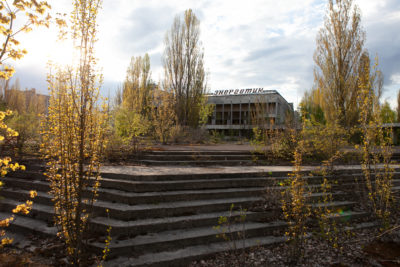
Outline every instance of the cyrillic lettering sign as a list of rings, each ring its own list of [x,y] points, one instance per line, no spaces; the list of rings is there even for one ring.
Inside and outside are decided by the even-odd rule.
[[[265,92],[263,88],[249,88],[247,89],[234,89],[216,90],[214,93],[214,95],[234,95],[251,94],[257,94]]]

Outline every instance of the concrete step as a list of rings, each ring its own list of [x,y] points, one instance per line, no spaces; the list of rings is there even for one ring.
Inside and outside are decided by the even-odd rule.
[[[145,235],[140,235],[133,238],[128,238],[124,240],[119,240],[113,239],[110,245],[111,255],[118,253],[118,255],[140,255],[146,253],[151,253],[165,251],[171,251],[183,248],[189,246],[193,246],[216,242],[220,242],[224,240],[216,236],[216,235],[222,232],[210,227],[200,227],[196,228],[167,231],[156,233],[149,233]],[[237,236],[243,233],[248,237],[251,237],[271,235],[274,231],[279,230],[283,231],[287,225],[287,223],[282,221],[276,221],[269,223],[259,223],[247,222],[243,224],[234,224],[230,226],[230,232],[233,236]],[[100,252],[104,247],[104,242],[93,241],[88,244],[95,250]]]
[[[208,154],[198,155],[194,154],[188,155],[160,155],[148,154],[150,155],[145,155],[140,159],[143,160],[166,161],[226,161],[237,160],[241,161],[246,160],[246,161],[250,160],[254,160],[252,155],[232,155],[228,154],[222,155],[214,155]]]
[[[230,205],[233,204],[237,207],[247,208],[263,201],[263,197],[237,197],[235,198],[229,198],[213,199],[167,202],[162,202],[154,204],[144,204],[132,205],[121,203],[113,203],[108,201],[100,200],[95,202],[93,209],[97,216],[105,216],[105,210],[108,209],[110,218],[128,221],[131,220],[136,220],[144,218],[153,218],[192,215],[204,213],[217,212],[223,212],[229,209]],[[52,205],[51,196],[44,192],[39,191],[32,212],[31,216],[38,216],[48,221],[52,219]],[[10,210],[19,203],[29,199],[29,191],[20,189],[4,188],[3,193],[6,198],[1,201],[4,211]],[[341,191],[333,194],[334,199],[341,200],[345,198]],[[322,193],[313,193],[310,200],[315,201],[322,197]],[[347,206],[354,202],[336,201],[331,205],[341,205],[343,202]]]
[[[17,188],[27,190],[34,190],[46,192],[50,190],[50,187],[48,182],[46,181],[30,179],[25,179],[10,177],[3,177],[2,179],[3,183],[4,181],[5,187],[12,188]]]
[[[29,235],[33,234],[46,237],[53,236],[53,237],[57,235],[57,227],[53,226],[53,224],[45,221],[17,214],[13,214],[9,212],[4,212],[0,211],[0,219],[8,218],[13,215],[16,218],[12,221],[6,231],[12,231],[20,233],[28,234]]]
[[[113,189],[128,192],[144,193],[147,192],[159,192],[176,191],[192,190],[213,189],[236,188],[243,188],[266,187],[276,185],[284,185],[288,177],[246,177],[242,178],[238,177],[234,178],[208,178],[204,175],[202,179],[177,180],[155,181],[135,181],[123,179],[107,178],[103,178],[101,181],[101,188],[105,189]],[[9,187],[18,187],[26,190],[31,189],[42,191],[49,191],[49,187],[46,181],[31,179],[8,177],[3,178],[3,180]],[[334,187],[352,185],[356,180],[359,185],[363,183],[363,177],[352,175],[346,176],[332,176],[327,178],[331,179],[330,182]],[[318,184],[322,182],[322,178],[318,176],[304,176],[308,184]],[[400,174],[395,172],[393,182],[395,186],[400,185]],[[196,176],[196,178],[201,178],[201,176]],[[176,179],[180,179],[179,175]]]
[[[188,266],[192,261],[202,259],[216,255],[218,253],[229,251],[234,246],[233,242],[217,242],[215,243],[211,243],[204,245],[191,246],[173,251],[166,251],[155,253],[149,253],[136,257],[121,257],[107,261],[102,265],[106,267],[117,266],[125,267],[130,266],[140,267],[149,266],[155,267],[176,266]],[[258,246],[267,246],[281,243],[286,241],[286,238],[282,236],[267,236],[263,237],[246,238],[243,242],[236,242],[237,249],[245,249]]]
[[[111,226],[112,228],[111,236],[134,236],[142,234],[159,232],[163,231],[183,229],[188,229],[196,227],[208,226],[212,227],[218,225],[218,219],[222,216],[231,218],[232,220],[239,219],[241,214],[237,211],[233,211],[231,215],[229,211],[206,213],[185,216],[169,217],[159,218],[141,219],[134,221],[124,221],[106,217],[96,217],[91,220],[91,230],[100,234],[104,234],[108,227]],[[265,222],[269,221],[268,218],[271,218],[274,211],[264,212],[257,212],[245,211],[246,221],[259,222]]]
[[[250,172],[222,173],[216,171],[209,173],[179,174],[146,175],[133,175],[128,173],[130,169],[135,169],[135,166],[103,166],[101,172],[102,177],[111,179],[135,181],[159,181],[182,180],[212,179],[223,178],[247,178],[258,177],[283,179],[288,177],[288,171],[278,171],[270,172],[266,171],[264,172],[260,171]],[[42,171],[38,170],[32,170],[28,169],[24,171],[9,172],[6,177],[10,177],[33,180],[47,180],[46,176],[44,176]],[[331,176],[327,176],[328,180],[347,179],[362,179],[362,170],[355,170],[349,169]],[[396,168],[394,174],[394,178],[400,178],[400,169]],[[309,177],[308,171],[304,171],[302,172],[305,177]],[[317,179],[321,175],[313,175]]]
[[[277,194],[287,187],[279,186],[275,187],[269,187],[227,188],[195,190],[187,190],[156,192],[146,192],[140,193],[123,191],[116,189],[99,188],[99,196],[97,200],[114,204],[118,203],[130,205],[151,204],[157,205],[161,203],[214,199],[225,199],[230,198],[264,196],[272,193]],[[38,190],[38,196],[34,202],[51,205],[51,196],[46,193],[49,190],[47,182],[37,181],[26,181],[22,179],[12,178],[6,180],[6,187],[0,193],[3,197],[24,201],[29,198],[29,190]],[[309,187],[311,191],[315,191],[311,194],[311,200],[316,201],[320,199],[323,195],[318,192],[320,186]],[[343,192],[337,190],[332,192],[332,195],[335,200],[342,200],[348,195]],[[85,196],[90,197],[91,193],[86,190]]]
[[[138,160],[137,163],[146,165],[151,166],[251,166],[259,164],[255,161],[251,160],[195,160],[197,161],[189,160],[175,160],[177,161],[169,160],[162,160],[164,161],[158,160]]]
[[[145,155],[158,155],[162,156],[165,155],[189,155],[187,156],[196,155],[200,155],[198,156],[205,155],[246,155],[250,156],[254,154],[260,154],[258,153],[249,151],[233,150],[210,150],[204,151],[184,150],[165,150],[163,151],[147,151],[142,154]]]
[[[129,192],[113,189],[102,188],[98,189],[98,200],[107,201],[113,203],[121,203],[130,205],[147,204],[158,204],[164,202],[188,201],[195,200],[218,199],[224,198],[245,197],[260,196],[264,194],[265,189],[260,187],[254,187],[252,188],[237,188],[217,189],[195,190],[168,191],[166,192],[145,192],[143,193]],[[7,186],[0,191],[0,195],[7,198],[16,198],[24,200],[29,195],[29,190],[19,189],[21,187],[11,187]],[[49,194],[43,195],[39,192],[38,196],[35,200],[35,202],[48,203],[49,199],[45,199],[42,197],[50,198]],[[84,195],[89,197],[89,191]]]
[[[93,207],[93,209],[95,216],[107,216],[106,209],[109,209],[109,215],[111,218],[128,221],[131,220],[137,220],[145,218],[157,218],[177,216],[185,216],[213,212],[224,211],[229,210],[232,203],[237,207],[245,208],[249,207],[258,201],[262,201],[260,197],[248,197],[245,198],[213,199],[209,200],[185,201],[155,204],[130,205],[119,203],[112,203],[104,201],[96,201]],[[53,219],[53,209],[51,204],[43,204],[35,203],[29,216],[37,217],[48,221]],[[2,199],[0,202],[0,210],[5,211],[12,210],[17,205],[21,203],[21,201],[10,199]]]
[[[35,203],[34,203],[31,210],[28,215],[21,215],[23,214],[19,215],[23,217],[28,217],[39,220],[44,221],[49,224],[52,224],[54,216],[54,211],[52,206],[43,204]],[[0,202],[0,211],[3,212],[9,212],[13,210],[17,205],[24,203],[24,201],[20,201],[13,199],[2,199]]]
[[[285,242],[288,239],[284,236],[274,236],[270,235],[268,236],[262,236],[247,238],[243,240],[232,242],[233,241],[216,242],[205,245],[190,246],[180,249],[172,251],[165,251],[152,253],[148,253],[138,256],[131,255],[127,256],[122,256],[106,261],[102,266],[118,266],[125,267],[129,266],[142,267],[147,266],[158,267],[171,266],[169,267],[178,266],[186,266],[191,262],[195,260],[205,259],[214,256],[219,253],[231,251],[233,247],[240,249],[249,249],[253,247],[274,245]],[[375,227],[375,223],[371,222],[369,223],[360,223],[349,228],[353,229],[361,229]]]

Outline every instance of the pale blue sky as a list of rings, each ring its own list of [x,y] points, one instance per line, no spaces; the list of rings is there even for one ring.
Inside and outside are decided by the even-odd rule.
[[[99,16],[99,40],[96,48],[100,66],[104,77],[103,94],[107,95],[110,90],[111,97],[123,80],[131,57],[141,55],[147,52],[151,58],[153,78],[156,82],[162,78],[162,65],[161,57],[164,49],[163,42],[166,31],[170,29],[175,15],[182,14],[185,9],[192,8],[201,22],[201,38],[204,47],[206,67],[209,73],[209,86],[211,90],[222,89],[259,87],[278,90],[289,102],[299,103],[304,91],[311,88],[313,81],[313,56],[317,31],[322,27],[327,1],[303,0],[250,0],[246,1],[208,0],[172,0],[168,1],[158,0],[135,1],[129,0],[103,0],[103,7]],[[398,30],[400,23],[400,0],[354,0],[362,12],[362,23],[367,35],[366,47],[372,56],[379,55],[379,64],[385,76],[385,90],[384,97],[395,107],[397,91],[400,87],[400,35]],[[34,87],[46,94],[46,61],[56,53],[61,60],[69,57],[68,49],[55,44],[56,29],[40,29],[20,38],[29,52],[25,58],[15,63],[17,72],[15,76],[19,78],[22,87]],[[67,12],[71,7],[71,0],[49,0],[54,12]]]

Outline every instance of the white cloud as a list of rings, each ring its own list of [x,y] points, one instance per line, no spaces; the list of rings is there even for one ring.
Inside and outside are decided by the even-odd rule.
[[[241,1],[211,0],[174,0],[170,1],[154,0],[141,1],[121,0],[103,1],[103,7],[99,15],[99,40],[96,47],[100,67],[102,67],[106,86],[114,90],[125,77],[125,72],[131,57],[149,53],[151,58],[153,79],[158,80],[163,76],[161,59],[165,32],[170,29],[174,17],[188,8],[192,8],[201,21],[201,39],[204,46],[206,67],[209,72],[209,83],[212,89],[248,87],[263,87],[277,90],[290,101],[297,103],[300,99],[304,90],[311,88],[313,81],[313,56],[316,34],[323,22],[327,1],[319,0],[289,0],[281,1],[263,0]],[[378,54],[380,59],[380,67],[388,78],[385,80],[386,94],[393,94],[393,90],[400,86],[397,76],[400,72],[400,67],[398,63],[400,59],[398,27],[400,23],[400,2],[396,0],[386,0],[364,1],[356,1],[362,12],[362,22],[367,33],[367,47],[372,55]],[[25,87],[46,88],[45,76],[46,54],[53,49],[56,32],[54,28],[47,31],[43,29],[34,32],[21,39],[23,46],[28,48],[29,53],[24,59],[17,62],[17,74],[21,79],[21,84]],[[52,3],[55,12],[71,10],[70,0],[57,0]],[[68,56],[69,52],[63,52]]]

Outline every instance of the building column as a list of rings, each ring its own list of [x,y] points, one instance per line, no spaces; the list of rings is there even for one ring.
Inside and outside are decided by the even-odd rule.
[[[222,105],[222,123],[220,124],[224,125],[224,102]]]
[[[233,125],[233,105],[231,100],[231,104],[230,117],[230,125]]]
[[[251,125],[251,121],[250,123],[251,119],[251,115],[250,112],[251,114],[250,109],[250,101],[249,99],[248,106],[248,115],[247,113],[248,117],[248,125]]]
[[[239,104],[239,125],[242,125],[241,116],[241,101]]]
[[[212,121],[212,125],[215,125],[216,123],[216,118],[217,104],[216,104],[214,108]]]

